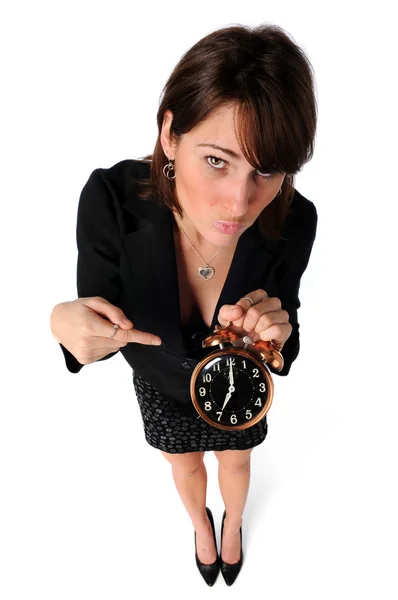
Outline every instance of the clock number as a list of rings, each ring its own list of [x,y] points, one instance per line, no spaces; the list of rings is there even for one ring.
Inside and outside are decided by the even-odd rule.
[[[259,376],[259,372],[258,368],[254,368],[253,370],[253,374],[254,372],[253,378],[258,378]]]
[[[246,361],[247,360],[243,360],[242,362],[243,364],[243,368],[246,369],[247,368]]]
[[[227,358],[226,362],[227,366],[235,365],[235,357],[231,357]]]
[[[220,371],[220,362],[218,362],[214,364],[213,367],[213,371]]]
[[[219,422],[222,415],[222,411],[219,412],[215,413],[218,415],[219,415],[218,420]]]
[[[206,401],[204,405],[206,411],[210,411],[212,407],[210,401]]]
[[[230,420],[232,424],[236,424],[237,422],[237,418],[235,414],[232,414],[230,418]]]
[[[200,387],[199,389],[199,393],[202,397],[206,395],[206,389],[204,387]]]
[[[206,382],[211,382],[211,374],[209,373],[205,373],[207,374],[203,374],[203,381]]]
[[[262,405],[261,399],[260,397],[258,398],[257,399],[254,404],[261,407]]]
[[[266,391],[265,388],[265,384],[266,383],[262,382],[259,384],[260,388],[260,392],[264,392]]]

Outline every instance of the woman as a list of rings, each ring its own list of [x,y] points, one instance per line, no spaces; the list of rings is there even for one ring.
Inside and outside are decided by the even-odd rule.
[[[316,233],[317,213],[314,205],[293,187],[293,177],[312,156],[316,125],[316,107],[312,69],[302,50],[277,26],[262,25],[255,28],[231,26],[213,32],[194,45],[181,59],[166,83],[157,117],[159,134],[153,153],[142,160],[124,160],[107,169],[95,169],[81,192],[77,220],[78,263],[77,268],[78,300],[58,304],[51,313],[51,328],[64,353],[68,369],[76,374],[84,365],[113,356],[120,350],[133,370],[133,379],[147,442],[160,450],[171,465],[175,485],[194,526],[196,563],[207,584],[212,586],[220,568],[227,584],[232,585],[242,565],[242,516],[249,488],[251,451],[267,437],[267,417],[246,430],[228,431],[217,429],[199,418],[189,394],[190,377],[197,362],[207,354],[201,343],[218,322],[254,339],[272,340],[285,359],[281,375],[287,375],[299,351],[298,296],[301,276],[307,267]],[[213,450],[219,462],[219,484],[224,503],[221,550],[218,557],[212,512],[206,506],[207,473],[203,460],[205,451]]]

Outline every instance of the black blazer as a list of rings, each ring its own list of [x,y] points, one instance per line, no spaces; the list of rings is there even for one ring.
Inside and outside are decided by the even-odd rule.
[[[162,338],[162,345],[156,346],[130,343],[119,350],[132,369],[162,392],[181,402],[190,402],[189,384],[192,372],[198,361],[192,358],[186,347],[181,323],[176,258],[173,234],[173,216],[171,210],[150,200],[138,199],[133,179],[149,176],[150,162],[126,159],[108,168],[97,168],[91,174],[80,195],[77,215],[76,236],[78,250],[77,269],[77,297],[101,296],[122,309],[137,329],[150,332]],[[262,236],[255,223],[240,236],[226,280],[215,309],[209,333],[214,329],[220,308],[225,304],[234,304],[245,295],[259,288],[266,290],[269,296],[279,296],[283,308],[288,311],[293,331],[282,349],[285,365],[280,373],[271,368],[274,374],[287,375],[299,352],[299,325],[296,313],[301,304],[298,295],[301,277],[308,264],[317,229],[317,212],[314,204],[295,190],[291,213],[287,219],[283,236],[286,240],[270,241]],[[84,366],[60,343],[68,370],[77,374]],[[105,360],[118,353],[114,352],[99,360]]]

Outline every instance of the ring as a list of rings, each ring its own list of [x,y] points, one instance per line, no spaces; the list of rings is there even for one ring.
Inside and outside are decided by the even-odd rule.
[[[112,339],[116,333],[116,332],[119,327],[117,324],[113,324],[114,330],[112,334],[111,335],[110,337],[109,335],[109,339]]]
[[[243,300],[248,300],[251,304],[252,307],[254,305],[254,301],[248,296],[246,296],[241,299]]]

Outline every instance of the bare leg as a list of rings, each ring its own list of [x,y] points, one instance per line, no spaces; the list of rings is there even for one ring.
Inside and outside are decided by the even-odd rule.
[[[162,451],[161,452],[172,465],[172,473],[176,488],[183,503],[191,519],[196,535],[197,554],[200,561],[205,564],[211,564],[216,560],[217,552],[214,542],[211,525],[207,515],[206,508],[207,473],[205,465],[203,461],[204,452],[192,452],[180,454],[167,453]]]
[[[239,530],[242,524],[242,517],[247,498],[250,481],[250,456],[252,449],[242,451],[236,450],[214,451],[219,463],[218,470],[218,476],[220,491],[224,501],[226,512],[223,535],[221,552],[221,556],[224,561],[230,564],[238,562],[240,555],[240,535]]]

